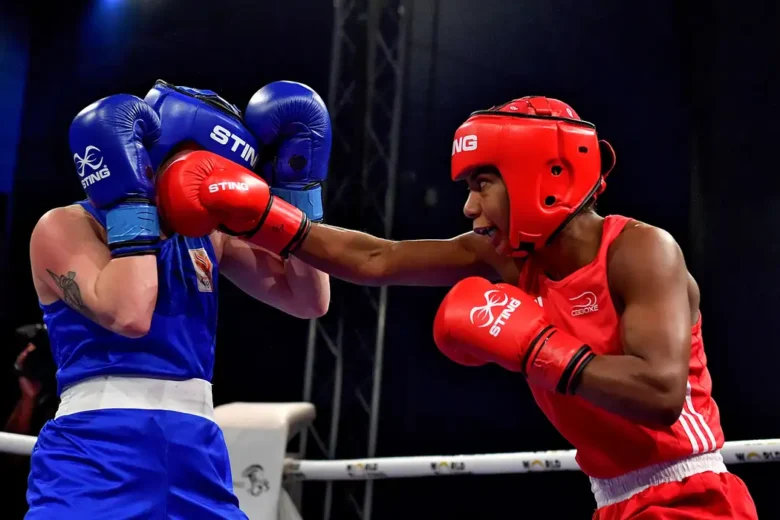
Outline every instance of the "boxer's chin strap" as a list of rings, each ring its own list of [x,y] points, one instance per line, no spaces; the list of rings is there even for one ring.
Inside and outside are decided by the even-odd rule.
[[[576,209],[569,214],[565,220],[557,227],[546,241],[544,245],[550,245],[557,236],[576,216],[580,214],[585,207],[593,200],[602,186],[603,180],[603,176],[599,176],[599,179]]]

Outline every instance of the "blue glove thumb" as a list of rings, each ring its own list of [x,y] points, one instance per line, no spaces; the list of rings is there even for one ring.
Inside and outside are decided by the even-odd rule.
[[[246,124],[265,147],[261,157],[267,159],[259,166],[263,177],[272,186],[274,194],[297,206],[315,221],[322,219],[321,183],[327,176],[329,158],[332,145],[332,134],[330,117],[324,102],[318,94],[309,87],[300,83],[288,81],[278,81],[269,84],[258,90],[249,102],[244,117]]]

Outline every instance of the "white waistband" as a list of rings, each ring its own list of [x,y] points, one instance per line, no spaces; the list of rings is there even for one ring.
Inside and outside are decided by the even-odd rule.
[[[686,458],[681,460],[651,465],[611,479],[602,479],[590,478],[591,486],[598,508],[623,501],[652,486],[664,483],[680,481],[690,476],[708,471],[724,474],[727,470],[720,452],[716,451]]]
[[[192,379],[180,381],[135,377],[104,376],[88,379],[66,388],[62,393],[59,407],[55,417],[59,417],[80,412],[104,409],[131,409],[164,410],[192,414],[213,420],[213,404],[211,384],[207,381],[199,379]]]

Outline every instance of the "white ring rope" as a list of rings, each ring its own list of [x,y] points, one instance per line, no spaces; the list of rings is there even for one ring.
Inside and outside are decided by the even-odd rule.
[[[10,433],[0,432],[0,452],[21,455],[30,455],[37,438],[38,437]]]
[[[468,455],[394,457],[347,460],[308,460],[286,459],[284,469],[285,478],[291,480],[362,480],[386,478],[399,478],[465,475],[520,473],[539,471],[576,471],[580,469],[575,460],[576,450],[549,451]],[[726,442],[721,451],[725,464],[733,464],[780,461],[780,439],[756,440]],[[0,432],[0,452],[29,456],[38,437]]]
[[[386,478],[429,477],[438,476],[499,474],[508,473],[523,473],[537,471],[576,471],[580,469],[575,460],[576,450],[550,451],[469,455],[394,457],[364,459],[323,461],[286,459],[284,468],[285,478],[289,480],[362,480]],[[725,464],[780,461],[780,439],[740,441],[726,442],[721,450]]]

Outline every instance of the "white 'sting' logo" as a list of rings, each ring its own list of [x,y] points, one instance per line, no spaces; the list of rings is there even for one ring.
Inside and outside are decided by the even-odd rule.
[[[224,191],[249,191],[248,183],[244,182],[225,181],[217,183],[211,184],[208,187],[210,193],[215,193],[221,190]]]
[[[235,153],[240,151],[239,156],[245,161],[254,169],[257,159],[257,152],[253,147],[238,135],[232,133],[227,129],[217,124],[213,129],[209,136],[214,141],[222,145],[229,145],[232,139],[231,151]]]
[[[97,146],[89,145],[85,150],[83,158],[75,153],[73,157],[75,163],[78,175],[82,178],[81,183],[84,189],[101,180],[110,176],[110,171],[107,166],[103,166],[104,159],[101,151]],[[92,172],[87,176],[87,167]]]
[[[478,139],[476,135],[467,135],[458,138],[453,141],[452,154],[453,156],[457,153],[464,151],[473,151],[477,149],[478,145]]]
[[[502,307],[506,305],[508,301],[508,297],[505,293],[502,298],[498,296],[499,290],[490,290],[485,293],[486,305],[472,308],[470,315],[471,322],[476,325],[475,315],[479,321],[483,323],[477,327],[483,328],[491,325],[495,319],[492,312],[492,308],[497,307]]]
[[[480,328],[491,327],[489,332],[492,336],[497,337],[513,312],[520,306],[521,302],[515,298],[511,298],[497,290],[490,290],[484,293],[484,297],[486,301],[486,305],[473,307],[470,313],[470,321]],[[492,308],[502,308],[497,317],[494,316]]]
[[[570,299],[570,301],[574,301],[579,302],[572,306],[571,316],[578,316],[598,311],[599,309],[596,296],[593,292],[587,291],[580,295]]]
[[[73,157],[79,176],[84,177],[87,166],[93,171],[99,170],[103,163],[103,158],[100,149],[91,145],[86,148],[83,158],[76,154]]]

